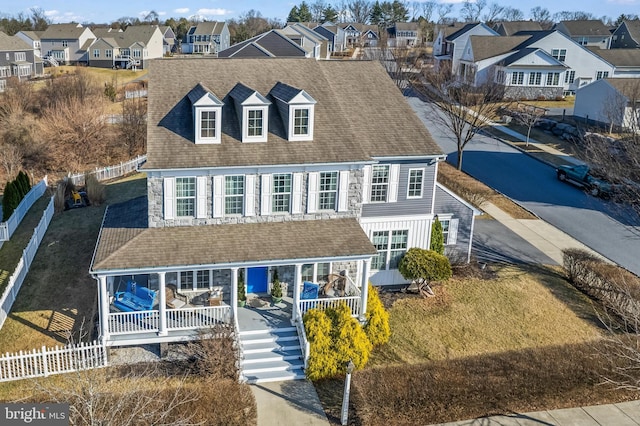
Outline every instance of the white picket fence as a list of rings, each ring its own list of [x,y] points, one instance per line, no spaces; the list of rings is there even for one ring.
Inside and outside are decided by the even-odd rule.
[[[39,183],[32,187],[19,204],[7,221],[0,223],[0,242],[9,241],[11,237],[33,204],[43,195],[47,188],[47,176],[45,176]]]
[[[138,170],[139,166],[146,162],[147,158],[146,155],[142,155],[126,162],[123,162],[117,165],[108,166],[103,168],[95,168],[97,169],[86,174],[95,174],[98,181],[108,180],[119,177]],[[79,173],[77,174],[69,175],[68,179],[75,185],[81,186],[85,184],[85,173]]]
[[[0,330],[10,311],[13,304],[16,299],[21,286],[26,276],[35,255],[48,227],[54,212],[53,196],[50,201],[27,246],[23,251],[23,254],[14,272],[9,278],[8,284],[0,299]]]
[[[0,382],[39,377],[46,377],[50,375],[104,367],[107,366],[107,351],[105,346],[95,341],[91,343],[82,343],[75,345],[68,345],[64,347],[47,348],[43,346],[39,351],[35,349],[30,352],[7,353],[0,357]]]

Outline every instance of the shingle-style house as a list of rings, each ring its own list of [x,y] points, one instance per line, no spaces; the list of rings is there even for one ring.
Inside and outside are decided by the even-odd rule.
[[[163,36],[163,52],[165,56],[176,51],[177,47],[176,44],[176,36],[173,30],[170,26],[158,26]]]
[[[535,21],[503,21],[495,24],[493,28],[499,35],[504,36],[510,36],[514,35],[519,32],[524,31],[539,31],[543,30],[539,22]]]
[[[594,82],[578,89],[576,93],[574,112],[575,116],[617,128],[623,127],[636,133],[640,128],[640,111],[638,107],[640,100],[640,78],[606,78]]]
[[[89,48],[89,65],[93,67],[133,69],[146,69],[150,60],[156,58],[161,58],[164,53],[164,39],[161,30],[155,25],[128,26],[125,31],[112,31],[104,33],[104,37],[98,38]]]
[[[343,28],[337,25],[328,22],[311,28],[320,34],[328,40],[328,48],[330,52],[341,52],[346,50],[346,34]]]
[[[205,21],[191,27],[188,31],[182,44],[182,53],[187,53],[209,55],[216,55],[221,51],[230,47],[230,35],[227,22]]]
[[[219,58],[311,58],[314,52],[314,48],[305,48],[292,40],[280,30],[274,29],[234,45],[217,53]]]
[[[396,22],[387,29],[388,38],[387,42],[390,47],[403,48],[414,47],[420,43],[420,30],[418,22]]]
[[[40,37],[43,31],[20,31],[15,35],[33,47],[34,53],[37,57],[42,57],[41,50],[41,44]]]
[[[498,36],[498,33],[483,23],[468,23],[460,29],[450,34],[444,38],[444,43],[437,39],[434,45],[434,57],[437,66],[444,61],[449,63],[453,72],[457,73],[459,69],[460,60],[470,37],[474,35],[487,36]],[[440,45],[437,55],[436,53],[435,44]]]
[[[446,55],[447,51],[447,45],[446,38],[452,34],[463,28],[466,24],[456,22],[449,25],[437,25],[434,31],[433,53],[433,57]]]
[[[35,55],[34,48],[16,36],[9,36],[0,30],[0,91],[4,91],[7,86],[7,80],[13,77],[22,80],[29,79],[43,74],[43,64],[40,58]]]
[[[302,365],[298,358],[307,358],[304,333],[300,333],[302,314],[312,307],[323,309],[342,300],[361,319],[367,308],[367,281],[376,285],[406,283],[396,268],[403,253],[410,247],[429,248],[431,225],[437,216],[444,226],[448,253],[468,259],[476,211],[436,181],[438,163],[446,158],[378,61],[317,61],[294,59],[180,59],[152,62],[149,74],[148,127],[147,196],[124,205],[110,206],[106,212],[90,271],[99,283],[100,338],[109,346],[184,340],[216,322],[230,322],[237,330],[244,356],[242,366],[244,377],[254,381],[280,379],[288,371],[298,378]],[[258,312],[256,307],[238,307],[236,290],[240,282],[249,293],[266,294],[276,269],[291,310],[284,312],[285,304],[271,307],[269,317],[290,319],[297,329],[281,324],[276,332],[262,321],[259,330],[248,328],[246,319]],[[248,339],[260,333],[285,333],[295,354],[284,364],[252,370],[247,353]],[[263,358],[268,355],[251,351],[252,362],[272,363]]]
[[[625,48],[640,48],[640,20],[624,20],[615,30],[612,34],[610,49]]]
[[[329,40],[320,33],[315,31],[300,23],[292,23],[294,24],[289,24],[279,31],[295,42],[306,50],[310,51],[313,58],[318,59],[330,59],[331,51],[329,47]]]
[[[597,47],[601,49],[609,49],[612,35],[607,26],[605,26],[601,20],[597,19],[595,20],[583,20],[561,21],[554,26],[554,29],[559,31],[568,36],[579,44],[585,46],[590,46]]]
[[[88,51],[90,45],[95,41],[96,37],[88,27],[84,27],[80,24],[71,23],[69,24],[51,24],[40,36],[42,56],[49,63],[53,65],[62,64],[87,64],[89,60]]]

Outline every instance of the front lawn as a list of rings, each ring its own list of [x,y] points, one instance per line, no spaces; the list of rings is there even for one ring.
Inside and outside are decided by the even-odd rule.
[[[467,419],[493,414],[531,411],[615,402],[640,398],[640,394],[615,389],[600,384],[607,373],[607,358],[599,351],[603,346],[600,327],[589,299],[574,289],[556,269],[511,266],[497,269],[494,278],[454,278],[446,283],[435,287],[436,297],[427,299],[411,295],[382,295],[383,300],[390,305],[391,340],[388,344],[375,350],[366,369],[354,373],[351,412],[354,423],[371,425],[426,424]],[[341,388],[344,382],[340,379],[316,382],[316,387],[331,421],[339,424]]]

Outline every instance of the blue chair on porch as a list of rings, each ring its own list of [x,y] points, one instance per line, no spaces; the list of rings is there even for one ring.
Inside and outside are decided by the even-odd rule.
[[[312,299],[316,299],[318,298],[319,290],[319,284],[316,284],[306,281],[304,282],[303,283],[303,287],[302,292],[300,296],[301,299],[305,300]]]

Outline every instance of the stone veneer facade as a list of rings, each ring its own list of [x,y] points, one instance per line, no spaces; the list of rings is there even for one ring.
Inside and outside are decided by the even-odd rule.
[[[208,176],[207,183],[207,206],[208,218],[181,217],[165,221],[163,211],[164,199],[163,178],[155,174],[150,174],[147,179],[148,191],[148,227],[190,226],[224,224],[279,222],[291,220],[317,220],[361,216],[363,180],[363,169],[350,170],[349,179],[348,202],[347,212],[329,211],[319,211],[315,213],[306,213],[308,190],[308,173],[303,173],[302,186],[302,214],[296,214],[276,213],[264,216],[260,215],[260,208],[261,194],[260,190],[261,180],[261,174],[256,174],[255,199],[254,203],[255,207],[254,216],[233,216],[218,218],[212,218],[213,192],[213,176]]]

